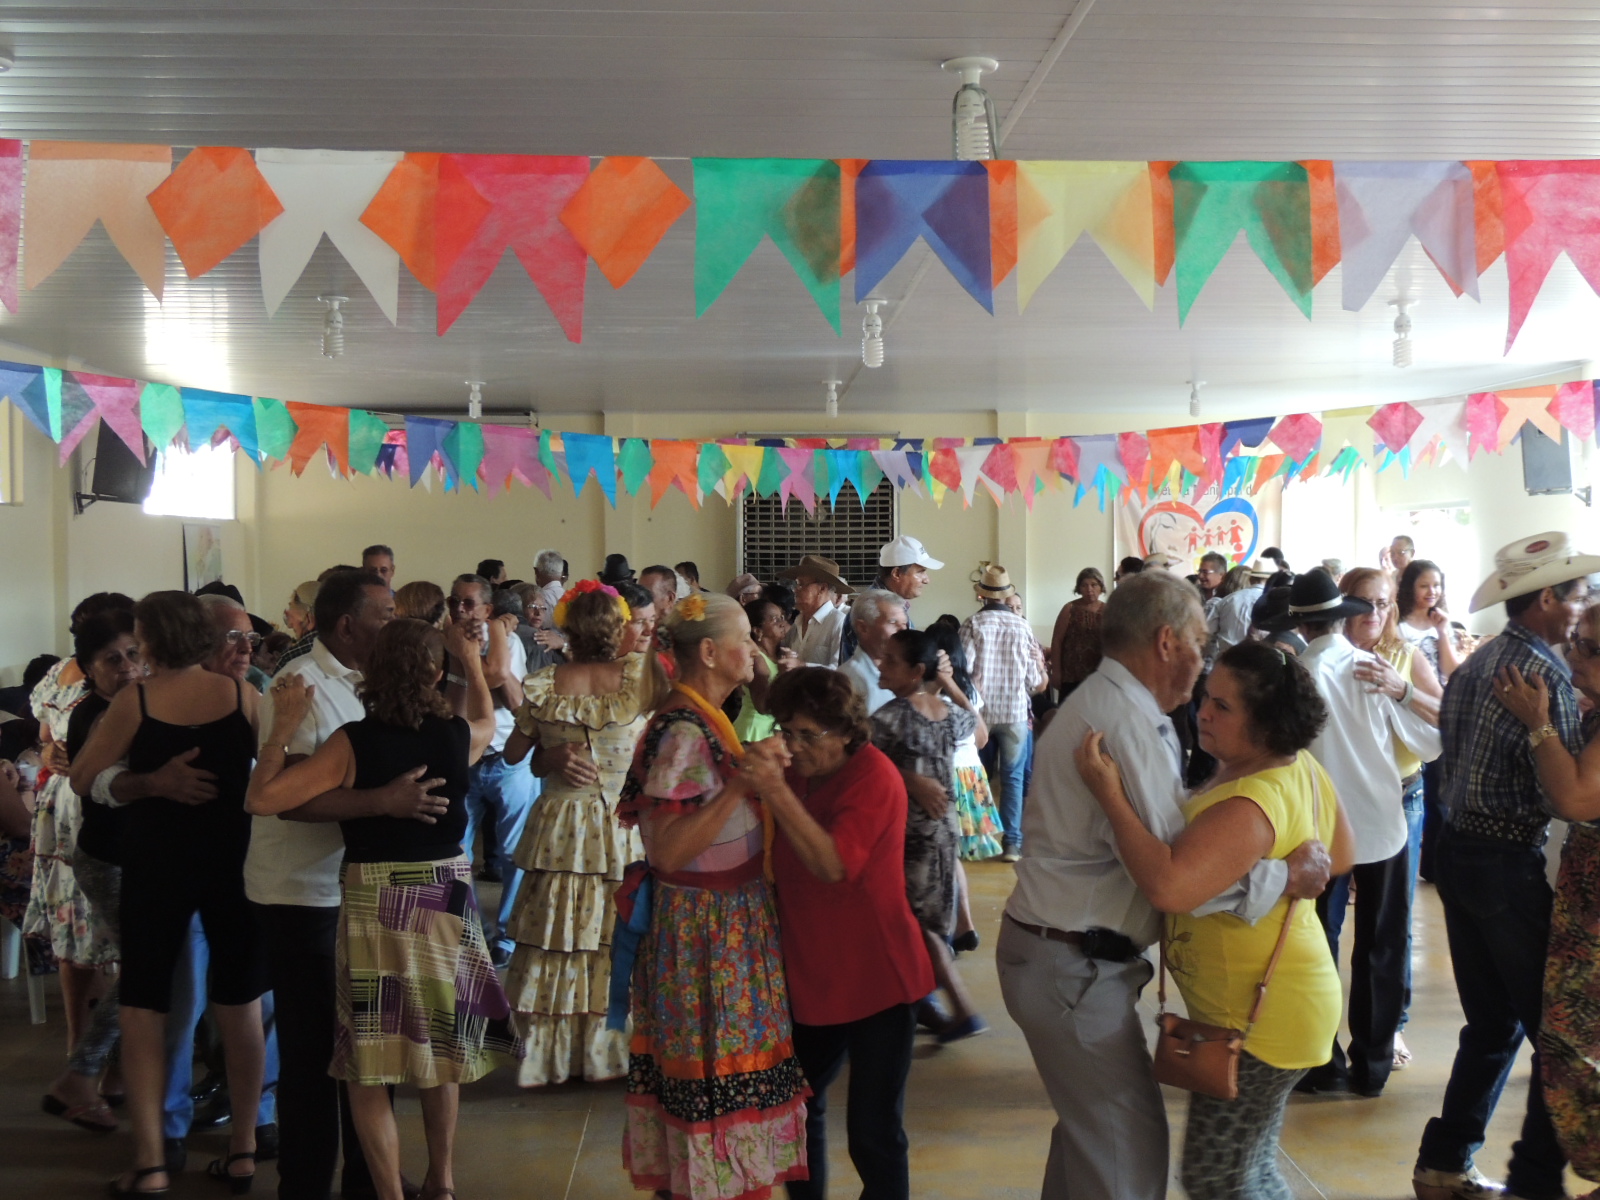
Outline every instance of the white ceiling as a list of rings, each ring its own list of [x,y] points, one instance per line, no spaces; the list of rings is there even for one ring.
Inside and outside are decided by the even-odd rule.
[[[0,129],[6,136],[256,146],[654,155],[691,192],[690,155],[947,158],[952,81],[936,64],[956,54],[991,54],[1003,66],[987,85],[1012,129],[1004,153],[1013,158],[1588,158],[1600,145],[1600,7],[1580,2],[1481,7],[1413,0],[1405,5],[1267,0],[1096,0],[1049,71],[1041,67],[1072,12],[1073,0],[789,0],[787,6],[635,0],[629,5],[350,3],[0,6],[0,48],[9,42],[18,65],[0,80]],[[1600,303],[1563,259],[1507,358],[1503,262],[1484,277],[1481,303],[1452,297],[1414,243],[1401,261],[1423,303],[1415,312],[1417,364],[1404,372],[1389,366],[1390,285],[1359,315],[1340,310],[1338,270],[1319,287],[1308,323],[1241,243],[1218,270],[1180,332],[1170,285],[1149,314],[1091,243],[1080,243],[1020,317],[1009,280],[989,317],[919,247],[882,285],[891,300],[888,367],[859,372],[859,310],[846,303],[844,337],[836,338],[778,252],[765,245],[704,319],[693,317],[693,210],[620,293],[591,269],[583,345],[570,346],[512,258],[443,339],[434,335],[433,297],[402,272],[401,329],[394,330],[326,242],[275,318],[265,317],[253,242],[211,274],[191,283],[170,251],[165,304],[149,296],[100,230],[0,325],[0,352],[196,386],[392,410],[462,407],[465,378],[487,379],[490,410],[820,410],[824,378],[851,379],[844,411],[1162,412],[1186,421],[1189,378],[1204,378],[1209,411],[1270,413],[1442,396],[1548,377],[1600,356]],[[321,359],[319,292],[350,294],[345,357]]]

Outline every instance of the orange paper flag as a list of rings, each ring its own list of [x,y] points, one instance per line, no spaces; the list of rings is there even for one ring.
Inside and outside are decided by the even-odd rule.
[[[1148,164],[1151,180],[1154,233],[1154,272],[1156,283],[1164,287],[1174,265],[1175,258],[1174,202],[1170,171],[1179,164],[1175,161],[1153,161]]]
[[[298,477],[318,450],[326,444],[341,475],[349,476],[349,409],[315,404],[287,402],[286,406],[298,429],[289,450],[289,459],[292,473]]]
[[[615,156],[604,158],[562,209],[560,219],[616,289],[625,285],[649,256],[667,231],[691,204],[689,198],[650,158]]]
[[[1500,448],[1506,448],[1526,423],[1530,423],[1553,440],[1560,441],[1563,435],[1561,423],[1549,410],[1558,388],[1549,386],[1499,391],[1497,396],[1507,409],[1500,422],[1498,438]]]
[[[200,277],[216,267],[285,210],[247,150],[230,147],[200,147],[190,152],[176,170],[149,195],[149,204],[175,248],[190,278]]]
[[[1300,163],[1307,173],[1310,192],[1312,243],[1312,286],[1320,282],[1341,258],[1341,248],[1339,218],[1333,162],[1324,160],[1307,160]]]
[[[1006,160],[984,161],[989,177],[992,283],[997,287],[1016,265],[1018,254],[1018,211],[1017,162]]]
[[[840,276],[854,269],[856,250],[856,202],[855,185],[857,177],[870,160],[864,159],[841,159],[836,161],[840,169],[840,193],[841,213],[840,236]]]
[[[163,296],[166,238],[146,199],[171,173],[171,148],[164,146],[35,141],[29,143],[24,221],[28,234],[24,264],[26,286],[34,289],[63,263],[99,220],[116,247],[156,298]]]
[[[699,443],[690,441],[653,440],[650,445],[653,462],[648,478],[651,490],[652,508],[656,506],[670,487],[676,485],[684,493],[695,508],[699,507],[698,473]]]
[[[1477,267],[1480,277],[1504,252],[1503,205],[1497,163],[1490,161],[1469,161],[1465,163],[1474,179],[1475,229]]]
[[[416,279],[431,292],[437,290],[438,270],[435,242],[435,227],[439,166],[442,155],[438,153],[407,153],[401,163],[397,164],[360,218],[363,223],[398,253]]]

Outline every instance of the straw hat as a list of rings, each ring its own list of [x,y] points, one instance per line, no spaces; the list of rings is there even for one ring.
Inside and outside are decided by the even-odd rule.
[[[998,564],[983,564],[974,582],[976,592],[982,600],[1000,600],[1013,593],[1015,589],[1005,568]]]
[[[1545,532],[1498,549],[1495,555],[1495,570],[1474,593],[1468,611],[1474,613],[1498,603],[1600,572],[1600,556],[1577,553],[1571,546],[1567,534],[1560,532]]]
[[[1247,573],[1252,580],[1266,580],[1279,572],[1281,568],[1271,559],[1257,559],[1250,566]]]
[[[841,577],[839,565],[834,561],[821,556],[808,554],[802,557],[797,565],[779,572],[779,577],[800,580],[807,580],[825,583],[835,592],[842,595],[852,594],[855,590]]]

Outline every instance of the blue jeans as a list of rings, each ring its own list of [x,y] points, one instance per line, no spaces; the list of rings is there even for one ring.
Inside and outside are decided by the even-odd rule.
[[[515,945],[506,932],[523,872],[512,861],[541,785],[532,773],[528,758],[513,766],[498,752],[489,752],[472,768],[466,800],[467,824],[462,848],[470,858],[480,824],[484,827],[484,862],[498,866],[503,883],[500,904],[496,914],[484,913],[485,935],[490,947],[509,953]]]
[[[1447,824],[1440,834],[1435,859],[1437,888],[1444,908],[1449,947],[1459,998],[1466,1019],[1439,1116],[1428,1121],[1419,1149],[1418,1166],[1443,1171],[1465,1171],[1481,1144],[1524,1037],[1536,1040],[1541,1015],[1542,991],[1552,900],[1542,849],[1464,834]],[[1535,1053],[1521,1136],[1514,1145],[1506,1184],[1508,1192],[1529,1200],[1552,1200],[1563,1195],[1562,1175],[1565,1162],[1544,1104],[1539,1054]]]
[[[182,1140],[188,1135],[195,1107],[192,1097],[195,1032],[205,1010],[210,953],[198,913],[191,919],[189,938],[175,971],[170,1009],[166,1023],[167,1087],[164,1104],[163,1137]],[[261,996],[262,1017],[266,1032],[263,1089],[256,1120],[257,1127],[277,1122],[275,1087],[278,1079],[279,1061],[272,992]]]
[[[1403,803],[1408,832],[1408,843],[1410,867],[1408,881],[1408,911],[1414,913],[1414,900],[1420,867],[1426,808],[1424,778],[1420,777],[1404,792]],[[1405,996],[1400,1025],[1402,1030],[1408,1022],[1412,990],[1412,937],[1408,924],[1405,965]]]
[[[1008,850],[1020,847],[1022,840],[1022,816],[1032,744],[1031,731],[1027,722],[995,724],[989,727],[990,745],[995,748],[996,797],[1003,830],[1003,844]]]

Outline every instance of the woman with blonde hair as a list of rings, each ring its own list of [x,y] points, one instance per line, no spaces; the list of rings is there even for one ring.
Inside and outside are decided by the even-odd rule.
[[[605,1028],[616,893],[628,865],[644,856],[638,833],[617,822],[616,806],[635,747],[656,696],[656,678],[646,653],[621,653],[632,610],[615,588],[586,579],[567,592],[556,607],[555,623],[568,636],[567,662],[538,670],[524,682],[524,699],[505,749],[506,761],[517,764],[536,746],[532,769],[545,779],[544,790],[514,855],[525,873],[507,931],[517,943],[505,982],[517,1025],[528,1046],[518,1077],[524,1088],[559,1083],[574,1077],[593,1082],[623,1077],[628,1071],[628,1035]]]
[[[320,586],[318,581],[312,580],[299,584],[293,591],[283,613],[284,624],[297,641],[305,637],[314,627],[313,614],[316,596]]]
[[[701,593],[678,602],[657,628],[657,643],[670,657],[676,674],[670,695],[646,726],[618,806],[622,821],[640,829],[650,869],[650,905],[632,976],[632,1038],[623,1157],[636,1188],[697,1200],[731,1200],[766,1196],[775,1185],[807,1178],[806,1123],[808,1087],[795,1053],[772,893],[764,869],[767,822],[749,779],[738,770],[746,751],[721,707],[731,692],[752,678],[756,649],[744,611],[731,597]]]
[[[470,766],[482,756],[494,732],[493,704],[475,646],[460,625],[445,634],[416,619],[397,618],[382,627],[365,666],[361,694],[368,715],[337,730],[307,759],[285,767],[285,748],[311,705],[304,678],[289,673],[273,683],[273,724],[250,782],[246,807],[257,816],[287,813],[331,789],[370,789],[422,766],[446,808],[433,820],[377,816],[341,821],[345,844],[337,944],[337,1026],[331,1074],[348,1084],[353,1121],[381,1200],[402,1200],[399,1140],[388,1089],[397,1083],[417,1084],[430,1160],[421,1195],[429,1200],[454,1195],[453,1148],[460,1087],[521,1056],[521,1046],[509,1028],[509,1006],[489,957],[474,894],[470,863],[461,847]],[[466,716],[456,716],[438,688],[448,651],[466,674]]]

